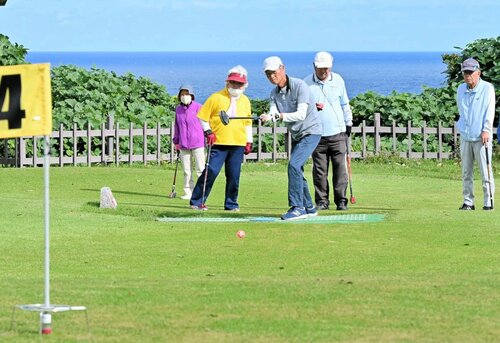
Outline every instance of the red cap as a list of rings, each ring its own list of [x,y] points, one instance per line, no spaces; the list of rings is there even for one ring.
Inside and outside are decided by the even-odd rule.
[[[247,83],[247,79],[246,75],[238,73],[232,72],[234,73],[230,73],[227,78],[226,81],[233,81],[243,83]]]

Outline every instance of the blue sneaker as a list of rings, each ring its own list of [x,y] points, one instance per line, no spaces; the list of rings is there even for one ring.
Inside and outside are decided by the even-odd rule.
[[[318,211],[316,207],[316,206],[313,205],[311,208],[306,208],[306,212],[308,217],[318,216],[316,215],[318,215]]]
[[[283,220],[294,220],[306,218],[308,217],[306,210],[302,207],[291,207],[288,211],[288,212],[282,215],[281,218]]]

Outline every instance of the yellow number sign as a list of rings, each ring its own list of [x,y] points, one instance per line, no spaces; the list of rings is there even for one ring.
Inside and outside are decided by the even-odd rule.
[[[7,66],[0,67],[0,138],[11,138],[15,137],[47,135],[51,134],[52,128],[52,111],[50,69],[50,64],[29,64],[25,65]]]

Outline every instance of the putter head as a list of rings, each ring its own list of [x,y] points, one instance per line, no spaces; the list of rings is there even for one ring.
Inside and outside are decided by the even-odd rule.
[[[175,198],[176,197],[176,193],[177,192],[173,191],[167,196],[170,198]]]
[[[221,110],[219,114],[220,119],[223,125],[225,125],[225,126],[229,124],[230,120],[229,116],[227,114],[224,110]]]
[[[350,199],[351,204],[355,204],[356,203],[356,199],[355,196],[351,196]]]

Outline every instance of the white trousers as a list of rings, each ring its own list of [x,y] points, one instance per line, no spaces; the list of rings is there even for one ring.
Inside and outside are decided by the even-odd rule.
[[[192,173],[192,160],[194,157],[195,164],[195,168],[197,176],[199,177],[204,169],[205,165],[205,149],[202,147],[189,150],[180,149],[180,157],[184,175],[184,192],[186,196],[191,196],[195,184],[194,179]]]
[[[489,175],[488,171],[485,146],[479,141],[473,142],[460,140],[460,148],[462,168],[463,194],[465,204],[470,205],[474,205],[474,186],[473,182],[474,174],[474,162],[477,162],[480,172],[484,197],[483,200],[483,206],[491,206],[489,187],[488,182],[490,183],[492,193],[494,198],[495,188],[494,178],[491,165],[492,151],[492,145],[490,141],[488,144],[489,170]]]

